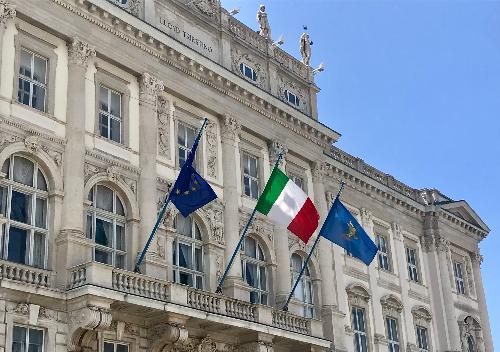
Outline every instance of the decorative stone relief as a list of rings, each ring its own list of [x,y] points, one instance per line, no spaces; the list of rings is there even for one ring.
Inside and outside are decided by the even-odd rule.
[[[77,351],[87,348],[97,349],[97,331],[108,329],[111,325],[112,319],[111,312],[107,309],[100,307],[90,305],[86,307],[69,313],[68,319],[70,323],[68,345],[68,351]]]
[[[368,233],[372,233],[373,225],[373,216],[372,212],[365,208],[362,208],[361,211],[361,219],[363,226],[367,231]]]
[[[172,323],[157,325],[148,330],[149,339],[153,342],[150,351],[153,352],[161,352],[167,344],[172,351],[184,351],[186,352],[194,350],[194,346],[189,338],[187,329],[183,325]]]
[[[467,256],[463,259],[465,259],[466,279],[468,288],[468,292],[473,295],[475,295],[476,294],[474,285],[472,269],[472,265],[470,257]]]
[[[209,228],[210,226],[209,236],[210,240],[215,242],[221,245],[225,244],[224,234],[224,230],[223,211],[224,206],[222,202],[218,200],[212,202],[203,209],[205,215],[209,221]]]
[[[223,260],[222,256],[218,255],[216,257],[216,278],[217,282],[220,282],[221,279],[223,274]]]
[[[303,87],[303,86],[292,80],[281,77],[279,79],[278,89],[279,99],[289,104],[289,103],[285,94],[285,91],[289,91],[295,95],[299,98],[299,106],[291,105],[302,111],[305,111],[307,105],[306,104],[307,96]]]
[[[220,15],[220,1],[218,0],[195,0],[187,2],[189,3],[187,4],[192,8],[200,12],[204,15],[214,20],[218,20]]]
[[[399,224],[394,222],[391,225],[392,235],[393,233],[394,239],[398,240],[402,240],[403,239],[402,230]]]
[[[7,21],[16,17],[16,13],[15,6],[9,3],[5,0],[0,0],[0,27],[5,27]]]
[[[78,37],[74,37],[71,42],[68,49],[69,59],[69,63],[78,65],[83,67],[87,67],[90,59],[96,56],[96,52],[94,47],[86,42],[81,40]]]
[[[312,174],[313,182],[323,182],[328,173],[327,164],[322,161],[318,161],[320,162],[316,162],[314,166],[313,165]]]
[[[426,308],[422,307],[416,307],[412,309],[412,313],[415,325],[424,326],[424,327],[428,326],[432,318],[431,314],[429,312]]]
[[[249,233],[253,233],[264,238],[268,238],[273,243],[273,236],[274,226],[269,223],[263,219],[259,217],[254,217],[254,218],[248,230]],[[240,217],[240,222],[239,224],[240,232],[242,231],[248,220],[248,215],[246,214]]]
[[[202,352],[215,352],[217,351],[217,347],[215,342],[208,336],[204,338],[203,338],[197,347],[197,351]]]
[[[165,256],[165,238],[162,236],[158,235],[156,239],[156,253],[158,257],[163,259]]]
[[[243,78],[255,84],[261,88],[266,89],[267,81],[267,72],[264,65],[260,62],[254,56],[247,52],[243,52],[242,49],[232,49],[231,52],[233,71],[234,72],[239,75]],[[240,64],[244,63],[249,66],[255,71],[256,75],[256,81],[251,80],[242,73],[240,69]]]
[[[365,307],[368,303],[370,299],[370,294],[362,287],[358,285],[353,285],[346,288],[347,296],[348,296],[348,300],[351,306]]]
[[[332,206],[336,196],[336,193],[335,193],[331,191],[327,191],[325,195],[326,199],[327,206],[328,210],[330,210]]]
[[[480,253],[481,252],[477,251],[472,253],[471,254],[471,260],[474,265],[478,265],[481,266],[482,262],[483,262],[484,258]]]
[[[0,132],[0,146],[3,149],[4,144],[9,144],[17,142],[22,140],[20,137],[3,132]]]
[[[146,72],[141,76],[140,85],[140,98],[141,102],[146,101],[150,103],[156,102],[158,94],[164,90],[164,85],[162,81]]]
[[[136,196],[137,188],[137,182],[122,175],[122,169],[115,165],[111,165],[104,169],[88,163],[85,163],[84,170],[84,178],[86,182],[92,177],[98,174],[106,175],[107,180],[114,183],[118,181],[125,183]]]
[[[434,250],[436,248],[435,245],[434,237],[427,235],[425,235],[420,237],[420,241],[422,248],[424,252],[430,252]]]
[[[449,253],[450,251],[450,241],[446,238],[442,236],[438,235],[436,236],[435,237],[435,245],[437,250],[441,252],[444,252]]]
[[[28,315],[29,313],[29,305],[26,303],[17,303],[8,302],[7,307],[7,311],[10,311],[19,314],[24,315]]]
[[[226,115],[224,117],[222,128],[222,132],[221,136],[223,141],[228,142],[234,143],[238,140],[239,134],[241,131],[241,125],[234,116]]]
[[[381,302],[383,314],[387,316],[398,317],[401,312],[403,308],[402,304],[401,303],[398,299],[391,295],[386,296],[382,297]]]
[[[208,175],[213,178],[217,178],[218,160],[218,156],[217,133],[217,125],[209,120],[207,124],[205,134],[206,138],[207,162]]]
[[[163,225],[168,229],[174,231],[174,222],[175,218],[179,212],[175,207],[168,208],[163,220]]]
[[[157,123],[158,133],[158,154],[165,157],[170,160],[170,123],[173,111],[173,104],[164,97],[160,95],[158,98],[157,113],[157,117],[158,125]]]
[[[388,343],[387,338],[383,335],[379,334],[375,334],[374,337],[374,343],[377,344],[387,345]]]
[[[143,18],[143,0],[129,0],[128,8],[131,14],[137,17]]]
[[[288,149],[282,142],[275,140],[273,140],[269,148],[269,157],[271,165],[272,165],[273,167],[276,162],[278,156],[281,152],[282,157],[280,162],[278,166],[283,169],[285,162],[287,152],[288,154]]]

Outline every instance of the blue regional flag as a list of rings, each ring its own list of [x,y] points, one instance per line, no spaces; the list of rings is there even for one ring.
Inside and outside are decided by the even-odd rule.
[[[378,250],[377,246],[359,224],[355,218],[341,202],[337,196],[330,211],[320,231],[320,235],[342,247],[354,256],[362,261],[367,265],[371,263]]]
[[[181,169],[178,177],[170,193],[170,200],[177,208],[181,214],[185,217],[217,198],[216,194],[206,180],[201,177],[196,171],[193,165],[195,154],[201,134],[199,133],[184,164]]]

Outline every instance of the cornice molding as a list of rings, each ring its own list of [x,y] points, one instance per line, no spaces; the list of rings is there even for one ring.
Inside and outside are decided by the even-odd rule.
[[[190,58],[159,40],[111,14],[86,0],[77,0],[78,7],[66,0],[51,0],[51,1],[121,39],[151,55],[168,65],[241,103],[262,115],[319,146],[323,149],[327,149],[339,136],[335,131],[331,131],[331,135],[336,135],[335,138],[326,134],[305,121],[289,114],[285,110],[291,107],[280,108],[270,100],[280,100],[266,92],[272,99],[264,99],[257,96],[232,80],[226,78],[211,70],[196,60]],[[318,124],[320,123],[306,115],[302,114],[305,119]],[[231,76],[237,77],[235,73],[223,68]],[[153,31],[157,32],[157,28],[151,27]],[[126,11],[124,15],[131,16]]]

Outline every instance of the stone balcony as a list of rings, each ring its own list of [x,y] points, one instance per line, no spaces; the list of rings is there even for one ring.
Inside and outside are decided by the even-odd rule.
[[[180,317],[187,329],[192,325],[203,325],[206,331],[215,331],[230,329],[235,336],[248,336],[248,334],[266,334],[275,337],[281,346],[301,346],[298,350],[308,351],[315,349],[329,348],[330,341],[323,339],[322,325],[321,321],[302,317],[267,306],[255,304],[235,299],[222,295],[195,289],[190,287],[119,269],[103,264],[95,262],[90,262],[68,269],[67,297],[69,303],[82,298],[95,296],[101,300],[107,300],[112,312],[114,306],[131,314],[143,314],[147,311],[147,315],[159,317],[173,315]]]

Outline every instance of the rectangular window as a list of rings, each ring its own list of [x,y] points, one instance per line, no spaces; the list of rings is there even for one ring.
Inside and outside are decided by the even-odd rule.
[[[457,293],[464,295],[465,293],[465,288],[463,272],[463,267],[462,263],[456,262],[453,263],[456,287]]]
[[[47,59],[39,55],[24,48],[22,48],[20,52],[20,65],[18,78],[19,82],[18,95],[18,101],[23,104],[44,112],[46,111],[47,69]]]
[[[400,351],[400,347],[398,329],[398,324],[397,320],[393,318],[387,317],[386,320],[387,329],[387,333],[389,352],[398,352]]]
[[[103,352],[128,352],[129,350],[129,346],[126,344],[113,342],[105,341],[104,344]]]
[[[100,86],[99,93],[99,130],[102,137],[109,139],[118,143],[122,143],[122,95],[119,93],[104,86]]]
[[[240,72],[247,78],[253,81],[256,81],[257,79],[257,75],[254,69],[244,63],[241,63],[240,66]]]
[[[354,340],[355,352],[367,352],[367,344],[366,329],[365,324],[364,309],[356,307],[353,307],[351,312],[352,320],[352,325],[354,333]]]
[[[29,328],[20,326],[13,326],[12,347],[12,352],[43,352],[44,334],[43,330],[33,328]]]
[[[426,328],[421,326],[417,326],[416,329],[417,340],[417,344],[419,349],[419,352],[428,352],[429,350],[428,337],[428,333]]]
[[[285,90],[285,97],[288,102],[293,105],[297,107],[300,105],[300,101],[298,96],[288,90]]]
[[[243,168],[243,176],[244,190],[244,194],[252,198],[258,199],[259,194],[259,188],[258,165],[258,159],[255,157],[248,154],[244,153],[242,158]]]
[[[408,247],[406,249],[407,264],[408,266],[408,271],[409,279],[414,282],[420,282],[418,269],[417,262],[417,258],[416,249]]]
[[[178,126],[178,147],[179,167],[182,167],[184,164],[194,143],[196,136],[196,130],[183,124],[179,123]]]
[[[385,236],[381,235],[377,235],[376,237],[376,241],[378,249],[378,258],[379,268],[384,269],[382,270],[390,271],[390,265],[388,249],[387,240]]]
[[[290,179],[305,192],[305,186],[304,179],[302,177],[292,174],[290,174]]]

